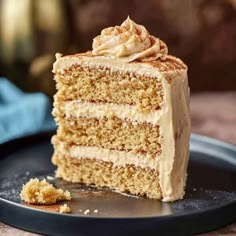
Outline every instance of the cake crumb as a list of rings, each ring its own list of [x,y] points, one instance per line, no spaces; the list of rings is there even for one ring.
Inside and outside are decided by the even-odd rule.
[[[71,213],[71,208],[66,204],[62,205],[61,205],[59,209],[59,212],[62,213]]]
[[[98,210],[96,209],[95,208],[94,213],[98,213]]]
[[[40,181],[38,178],[33,178],[35,179],[30,179],[27,183],[23,185],[20,195],[21,199],[22,200],[27,203],[32,204],[45,204],[43,205],[53,204],[59,201],[64,200],[71,200],[71,195],[69,191],[64,191],[61,189],[56,189],[53,185],[49,183],[44,179]]]
[[[52,176],[47,176],[47,180],[54,180],[54,177]]]
[[[84,212],[84,215],[88,215],[90,212],[89,208],[88,210],[87,208]]]

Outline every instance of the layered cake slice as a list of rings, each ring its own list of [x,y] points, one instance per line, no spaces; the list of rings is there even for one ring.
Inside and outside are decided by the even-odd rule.
[[[69,56],[56,55],[57,59],[53,68],[58,91],[55,96],[53,113],[58,126],[57,134],[51,139],[54,146],[53,164],[57,165],[57,176],[67,181],[89,184],[94,184],[100,187],[104,186],[120,191],[165,201],[174,201],[183,197],[186,180],[186,171],[189,153],[190,122],[189,107],[189,92],[186,66],[181,60],[169,55],[166,44],[162,41],[150,35],[144,27],[135,23],[128,18],[122,25],[105,29],[93,40],[93,50],[88,52]]]

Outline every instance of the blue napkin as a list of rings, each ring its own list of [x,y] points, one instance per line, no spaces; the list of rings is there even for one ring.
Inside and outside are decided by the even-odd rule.
[[[19,138],[19,137],[39,132],[44,131],[54,130],[56,126],[54,121],[51,115],[51,106],[50,101],[48,97],[42,93],[25,93],[23,92],[5,78],[0,78],[0,144],[12,139]]]

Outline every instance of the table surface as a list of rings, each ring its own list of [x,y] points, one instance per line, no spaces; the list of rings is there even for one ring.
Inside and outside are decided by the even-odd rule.
[[[236,145],[236,134],[235,130],[236,118],[236,92],[229,92],[227,93],[205,93],[193,95],[191,97],[191,104],[192,128],[192,132],[205,135],[216,138]],[[9,236],[33,236],[38,234],[35,234],[20,230],[4,224],[0,222],[0,236],[4,235]],[[214,231],[203,234],[200,236],[231,236],[236,235],[236,221],[235,223]]]

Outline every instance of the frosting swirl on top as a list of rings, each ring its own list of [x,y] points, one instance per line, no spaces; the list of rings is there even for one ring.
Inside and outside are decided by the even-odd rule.
[[[100,55],[117,57],[125,61],[129,62],[137,60],[140,61],[151,61],[155,60],[159,58],[164,58],[168,53],[168,49],[165,43],[159,39],[149,34],[149,33],[145,27],[137,24],[128,17],[122,24],[121,26],[110,27],[102,30],[101,34],[93,39],[93,48],[92,53],[95,55]]]

